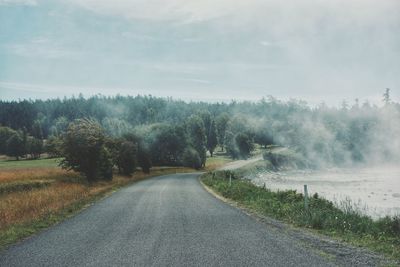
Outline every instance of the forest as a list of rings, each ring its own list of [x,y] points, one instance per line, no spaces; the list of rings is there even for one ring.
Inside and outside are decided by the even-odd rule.
[[[216,149],[224,151],[234,159],[246,159],[255,147],[282,146],[290,148],[305,160],[307,167],[316,168],[334,166],[346,166],[351,164],[376,163],[399,160],[400,142],[398,138],[400,134],[400,104],[391,101],[388,89],[384,94],[382,104],[378,106],[366,102],[361,104],[357,98],[351,105],[344,100],[340,107],[330,107],[323,103],[314,107],[309,106],[306,102],[297,100],[281,101],[271,96],[256,102],[247,101],[224,103],[186,102],[179,100],[149,96],[118,96],[111,97],[99,95],[87,98],[82,96],[60,99],[36,100],[0,101],[0,154],[5,154],[18,160],[22,158],[37,159],[44,153],[51,156],[63,158],[61,166],[84,173],[89,180],[112,179],[112,168],[118,168],[119,172],[130,175],[138,166],[145,172],[149,172],[152,166],[186,166],[200,169],[205,165],[206,155],[212,156]]]

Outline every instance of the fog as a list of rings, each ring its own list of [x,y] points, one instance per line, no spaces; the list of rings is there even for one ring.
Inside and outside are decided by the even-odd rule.
[[[284,147],[284,151],[291,156],[289,162],[281,165],[272,170],[247,177],[260,186],[265,186],[273,190],[284,190],[291,189],[303,193],[303,185],[308,184],[311,194],[317,193],[321,196],[335,202],[338,207],[354,209],[363,214],[369,215],[375,218],[400,215],[400,114],[399,103],[390,103],[379,107],[356,102],[351,106],[346,103],[340,108],[329,108],[323,105],[315,108],[311,108],[299,102],[284,103],[275,101],[264,104],[270,107],[261,114],[247,110],[254,115],[246,116],[246,124],[251,126],[257,134],[258,131],[268,135],[274,143]],[[243,110],[239,116],[237,112],[237,117],[243,117]]]

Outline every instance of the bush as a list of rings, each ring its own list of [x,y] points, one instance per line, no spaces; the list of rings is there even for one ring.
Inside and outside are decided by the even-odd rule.
[[[246,159],[250,157],[251,153],[254,149],[254,144],[252,138],[250,138],[248,134],[243,133],[239,133],[235,135],[232,133],[228,133],[227,137],[226,150],[229,155],[233,158],[235,159],[239,158],[242,159]]]
[[[32,156],[30,157],[36,159],[40,158],[41,153],[43,153],[43,140],[33,137],[29,136],[27,139],[27,153],[28,153]]]
[[[183,156],[183,165],[186,167],[188,167],[196,169],[200,169],[202,166],[202,161],[200,157],[198,152],[194,149],[192,148],[188,148],[184,151]]]
[[[117,161],[118,169],[120,170],[122,174],[130,176],[135,170],[136,168],[136,160],[137,148],[136,144],[130,141],[124,141],[120,144],[119,148]]]
[[[45,142],[44,147],[44,151],[48,153],[50,157],[59,157],[62,153],[61,148],[62,150],[62,139],[54,136],[50,136]]]
[[[6,147],[6,153],[7,155],[12,157],[16,157],[17,160],[19,160],[19,158],[25,155],[26,147],[25,148],[25,143],[22,136],[18,133],[16,132],[7,140]]]
[[[111,180],[112,178],[112,161],[111,154],[105,147],[105,136],[103,130],[99,124],[93,120],[89,119],[78,119],[70,124],[62,140],[62,155],[64,158],[61,163],[63,168],[74,170],[84,174],[89,182],[93,182],[100,179]]]

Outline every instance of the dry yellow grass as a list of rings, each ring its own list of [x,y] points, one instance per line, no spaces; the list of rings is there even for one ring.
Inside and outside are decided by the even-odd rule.
[[[68,171],[58,168],[33,168],[31,169],[25,169],[3,170],[0,171],[0,183],[11,182],[31,180],[49,180],[62,179],[73,178],[77,176],[77,174],[73,172]]]
[[[75,201],[85,198],[90,193],[90,189],[85,187],[84,185],[76,184],[57,183],[49,187],[41,189],[22,192],[19,192],[8,194],[0,198],[0,230],[2,230],[13,224],[20,223],[25,223],[32,220],[38,219],[52,212],[54,212],[66,207]]]
[[[79,174],[59,169],[49,168],[43,168],[41,169],[31,169],[0,172],[0,183],[17,182],[23,182],[29,180],[53,180],[54,182],[48,187],[0,195],[0,234],[12,226],[30,223],[44,218],[49,215],[54,214],[67,208],[76,203],[89,201],[97,196],[101,196],[115,188],[125,185],[131,182],[141,180],[151,176],[160,175],[169,173],[193,171],[191,169],[183,168],[160,168],[153,170],[151,174],[145,174],[141,172],[135,173],[133,177],[125,177],[116,175],[112,181],[108,182],[99,182],[91,185],[84,183]]]

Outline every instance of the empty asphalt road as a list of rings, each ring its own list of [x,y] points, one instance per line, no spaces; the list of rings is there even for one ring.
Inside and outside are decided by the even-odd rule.
[[[198,174],[177,174],[158,177],[136,183],[117,192],[87,209],[76,216],[37,235],[0,252],[0,266],[170,266],[328,266],[332,265],[328,260],[309,249],[289,236],[269,228],[235,208],[216,199],[206,191],[198,181]]]

